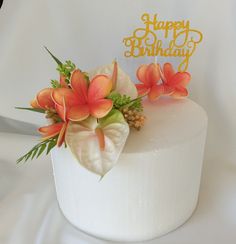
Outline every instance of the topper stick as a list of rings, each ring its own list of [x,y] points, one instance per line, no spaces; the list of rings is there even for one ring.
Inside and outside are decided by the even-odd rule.
[[[157,56],[155,56],[154,59],[154,64],[157,64]]]

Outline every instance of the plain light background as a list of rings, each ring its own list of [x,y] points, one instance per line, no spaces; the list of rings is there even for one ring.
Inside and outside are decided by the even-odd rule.
[[[196,238],[203,238],[198,242],[214,243],[227,240],[229,244],[236,240],[236,235],[233,230],[236,226],[236,194],[236,161],[236,114],[235,110],[236,98],[236,78],[235,74],[236,66],[235,60],[236,52],[236,19],[235,15],[236,1],[232,0],[217,1],[211,0],[174,0],[101,0],[97,1],[79,0],[50,0],[5,0],[0,12],[0,117],[0,130],[7,132],[21,132],[25,134],[34,134],[35,125],[41,124],[44,120],[37,115],[15,110],[14,106],[26,106],[37,91],[49,84],[50,79],[57,78],[54,63],[43,49],[44,44],[62,60],[71,59],[84,71],[100,65],[109,63],[116,57],[121,65],[135,80],[134,73],[139,64],[146,62],[153,62],[151,58],[134,60],[124,58],[123,53],[125,49],[122,43],[122,38],[130,34],[133,29],[141,25],[140,17],[143,12],[158,13],[162,20],[175,20],[190,19],[192,27],[203,31],[203,42],[198,46],[195,54],[190,60],[189,70],[193,77],[190,86],[190,98],[197,102],[207,111],[209,118],[209,125],[199,209],[202,219],[197,215],[200,222],[206,216],[205,221],[195,229],[200,231]],[[199,243],[194,241],[190,242],[180,237],[192,232],[184,230],[177,233],[177,238],[166,237],[154,243]],[[4,171],[5,164],[1,163],[1,178],[13,177],[12,172]],[[2,139],[0,153],[2,159],[7,144]],[[10,189],[1,184],[1,192],[12,194]],[[3,243],[14,243],[7,240],[0,228],[0,238],[5,238]],[[20,142],[20,146],[16,145],[14,150],[26,150]],[[0,199],[0,211],[5,207],[4,212],[8,211],[6,205],[2,204]],[[14,169],[14,155],[11,155],[11,168]],[[76,243],[75,240],[65,242],[62,238],[59,243]],[[8,138],[8,143],[18,143],[15,139]],[[87,241],[78,243],[96,243],[93,239]],[[205,225],[204,229],[211,228],[204,233],[200,230]],[[50,243],[38,240],[32,243]],[[26,191],[23,184],[22,194]],[[23,123],[28,121],[31,125]],[[174,61],[172,58],[166,61]],[[212,215],[206,215],[211,211]],[[31,166],[32,172],[36,173]],[[215,220],[213,216],[218,216]],[[47,170],[49,166],[45,166]]]

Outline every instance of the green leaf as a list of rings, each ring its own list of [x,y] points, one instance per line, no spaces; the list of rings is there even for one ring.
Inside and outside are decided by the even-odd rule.
[[[45,110],[38,108],[32,108],[18,107],[14,107],[17,109],[24,110],[33,111],[31,112],[45,113]]]
[[[27,161],[31,156],[33,151],[29,151],[31,152],[26,156],[25,161]]]
[[[57,138],[59,136],[54,136],[56,137],[51,138],[39,143],[36,145],[28,152],[17,160],[17,164],[23,161],[25,162],[29,159],[33,160],[35,157],[35,155],[37,159],[45,150],[47,147],[47,153],[45,154],[48,154],[53,147],[56,146]]]
[[[119,109],[123,106],[129,104],[131,102],[131,98],[129,96],[125,95],[120,95],[122,94],[115,92],[113,92],[107,97],[113,101],[113,104],[114,108]]]
[[[90,82],[89,76],[88,73],[84,72],[83,71],[84,76],[88,83]]]
[[[139,112],[142,112],[143,111],[142,98],[143,97],[137,97],[137,98],[132,100],[129,104],[128,104],[123,107],[128,107],[132,109],[134,109]]]
[[[121,94],[116,92],[112,92],[107,98],[112,100],[113,102],[113,107],[116,109],[120,110],[125,107],[128,107],[134,109],[139,112],[143,110],[142,102],[142,98],[140,97],[137,98],[132,100],[131,97],[130,97],[126,95],[121,95]]]
[[[46,49],[46,50],[51,56],[58,65],[58,66],[62,66],[62,62],[56,57],[52,54],[46,46],[43,47]]]
[[[58,70],[60,74],[66,77],[66,82],[69,83],[70,78],[72,71],[74,71],[76,68],[75,64],[73,63],[69,60],[68,60],[64,63],[66,64],[61,64],[61,65],[57,67],[57,72]]]
[[[20,157],[18,160],[17,158],[17,162],[16,160],[17,164],[24,160],[24,156]]]
[[[32,160],[33,160],[37,153],[39,148],[36,148],[33,153],[31,159]]]
[[[42,154],[46,147],[46,144],[42,144],[42,146],[41,146],[39,151],[36,157],[37,158]]]
[[[51,80],[51,84],[53,88],[60,88],[61,86],[59,82],[60,81],[55,80]]]
[[[51,140],[48,144],[46,154],[47,156],[49,153],[52,149],[52,148],[56,146],[56,140]]]

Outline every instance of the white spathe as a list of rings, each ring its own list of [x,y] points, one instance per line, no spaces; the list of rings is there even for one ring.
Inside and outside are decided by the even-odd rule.
[[[137,90],[134,83],[131,80],[129,76],[121,69],[119,65],[118,64],[118,69],[116,85],[114,92],[115,91],[123,95],[125,95],[129,96],[133,99],[137,98],[138,95]],[[102,66],[95,69],[89,72],[88,72],[90,80],[97,75],[102,74],[108,75],[110,77],[112,76],[114,68],[114,64],[110,63],[112,64]]]
[[[70,122],[69,123],[67,128],[65,140],[71,151],[80,164],[90,171],[99,175],[103,176],[116,164],[119,157],[122,151],[126,141],[129,134],[129,126],[123,118],[122,114],[118,112],[118,119],[111,119],[111,122],[109,117],[117,117],[112,111],[113,116],[108,116],[108,119],[105,119],[104,123],[99,124],[96,118],[90,117],[86,120],[80,123]],[[100,150],[99,140],[95,129],[99,127],[101,129],[104,135],[105,146],[104,150]]]
[[[133,131],[129,136],[126,144],[115,167],[107,173],[100,182],[100,177],[90,172],[79,165],[68,149],[55,149],[51,153],[58,201],[61,209],[65,216],[73,225],[86,232],[100,238],[117,241],[141,241],[154,238],[173,230],[185,222],[191,215],[196,207],[200,182],[203,156],[207,126],[207,115],[200,106],[188,99],[180,99],[163,98],[153,103],[144,103],[144,110],[147,117],[146,124],[140,132]]]

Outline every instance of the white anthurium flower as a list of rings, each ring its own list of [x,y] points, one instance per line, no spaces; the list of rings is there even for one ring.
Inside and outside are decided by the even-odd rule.
[[[133,99],[137,98],[138,95],[137,90],[135,85],[131,80],[129,76],[120,68],[116,61],[115,62],[108,65],[103,66],[99,67],[96,69],[89,72],[88,73],[90,80],[95,76],[99,74],[103,74],[107,75],[112,78],[114,74],[114,69],[118,68],[117,69],[117,72],[115,84],[113,88],[113,91],[120,93],[120,94],[130,96],[132,100]]]
[[[125,144],[126,141],[129,134],[129,127],[124,118],[122,114],[117,110],[112,110],[107,116],[101,119],[97,123],[97,119],[93,117],[89,117],[89,118],[81,122],[69,122],[65,138],[66,142],[73,154],[76,158],[80,164],[90,171],[99,175],[103,176],[116,164]]]

